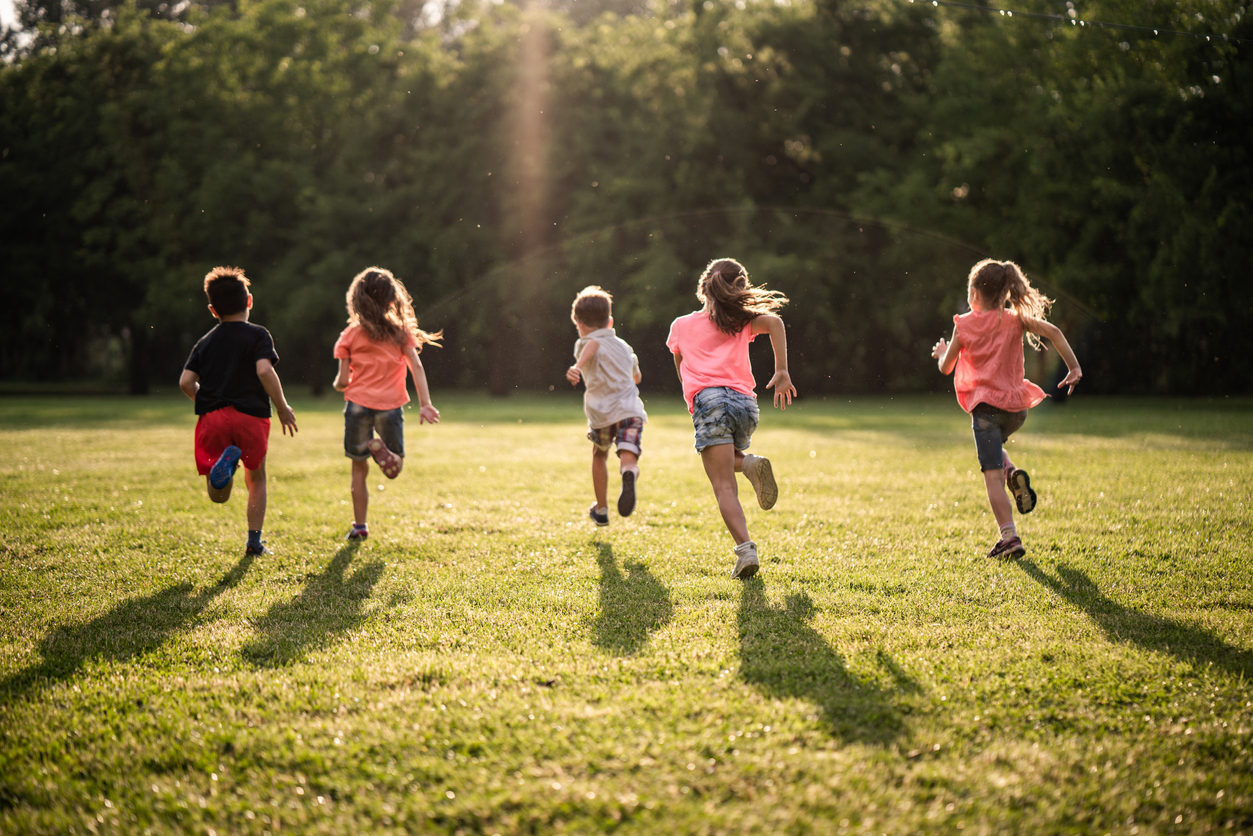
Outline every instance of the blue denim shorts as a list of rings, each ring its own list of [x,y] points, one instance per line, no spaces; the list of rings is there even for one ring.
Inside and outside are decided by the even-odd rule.
[[[376,433],[390,451],[403,458],[405,454],[404,449],[404,424],[403,407],[387,410],[375,410],[348,400],[344,410],[345,425],[344,446],[346,456],[357,461],[368,460],[371,456],[367,445]]]
[[[1027,416],[1027,410],[1016,412],[1008,412],[981,402],[972,409],[972,425],[981,472],[1003,468],[1003,445],[1006,439],[1023,425]]]
[[[759,409],[755,398],[726,387],[709,387],[698,391],[693,400],[693,423],[695,431],[695,450],[700,452],[707,447],[725,444],[733,444],[737,450],[745,450],[751,445],[751,437],[759,422]]]

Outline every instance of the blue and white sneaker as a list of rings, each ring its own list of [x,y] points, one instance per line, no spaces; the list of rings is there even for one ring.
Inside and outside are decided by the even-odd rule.
[[[230,445],[223,452],[211,469],[209,475],[210,484],[216,490],[220,490],[229,485],[238,466],[242,452],[237,446]]]

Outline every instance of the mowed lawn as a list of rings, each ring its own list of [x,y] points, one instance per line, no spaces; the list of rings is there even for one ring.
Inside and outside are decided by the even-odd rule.
[[[747,583],[729,578],[733,558],[677,397],[650,397],[638,511],[599,530],[585,518],[591,491],[580,401],[569,394],[500,399],[435,392],[445,422],[433,428],[408,424],[406,472],[390,483],[372,469],[371,539],[355,548],[342,541],[351,519],[339,402],[296,398],[300,435],[271,437],[267,558],[244,558],[244,484],[224,507],[210,504],[192,463],[192,408],[184,398],[0,398],[0,832],[431,833],[1253,833],[1253,401],[1072,400],[1036,409],[1009,449],[1040,494],[1038,509],[1018,522],[1028,555],[1005,563],[984,558],[995,536],[966,419],[950,397],[805,399],[784,414],[765,409],[753,449],[773,459],[782,497],[770,513],[745,502],[763,570]]]

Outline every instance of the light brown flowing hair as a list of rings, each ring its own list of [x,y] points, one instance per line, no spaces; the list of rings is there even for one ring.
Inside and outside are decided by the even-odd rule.
[[[1012,310],[1018,314],[1042,320],[1046,319],[1053,301],[1032,286],[1020,267],[1011,261],[1002,262],[986,258],[974,265],[969,274],[968,286],[978,292],[988,310],[1003,309],[1007,302]],[[1029,344],[1037,351],[1045,347],[1040,337],[1031,331],[1024,329]]]
[[[355,276],[346,294],[349,325],[359,325],[371,340],[393,343],[404,349],[410,336],[417,340],[419,349],[425,343],[438,343],[443,332],[427,333],[418,328],[411,297],[402,282],[386,269],[370,267]]]
[[[746,269],[735,259],[721,258],[710,262],[700,277],[696,295],[710,315],[718,329],[733,336],[759,315],[775,313],[789,302],[788,298],[781,293],[752,285]]]

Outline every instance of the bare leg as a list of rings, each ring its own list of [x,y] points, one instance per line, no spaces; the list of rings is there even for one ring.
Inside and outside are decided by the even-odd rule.
[[[220,490],[214,488],[210,481],[208,476],[206,476],[206,484],[209,498],[216,503],[221,503],[226,502],[229,498],[233,484],[233,478],[225,487]]]
[[[619,451],[620,473],[629,470],[638,470],[638,457],[635,453],[628,451]]]
[[[734,472],[742,472],[744,460],[746,455],[743,451],[736,449],[735,451],[734,464]]]
[[[249,530],[259,531],[263,529],[267,503],[267,485],[264,459],[256,470],[250,470],[245,467],[245,482],[248,489],[247,518]]]
[[[607,484],[608,480],[607,467],[608,450],[603,450],[593,447],[591,470],[594,492],[598,509],[607,507]]]
[[[1013,522],[1012,508],[1006,491],[1004,471],[1000,469],[983,471],[987,493],[998,527],[1002,527]]]
[[[368,487],[366,483],[369,471],[369,460],[352,460],[351,487],[354,515],[354,521],[359,525],[366,525],[369,500]]]
[[[737,460],[736,451],[730,443],[706,447],[701,453],[702,462],[712,487],[723,520],[737,545],[747,542],[749,538],[745,516],[738,498],[737,485],[735,476]]]

